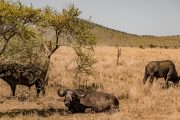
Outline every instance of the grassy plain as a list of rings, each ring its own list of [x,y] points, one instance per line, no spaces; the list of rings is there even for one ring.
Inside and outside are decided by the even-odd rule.
[[[107,113],[87,114],[68,114],[64,112],[67,108],[63,105],[63,98],[61,98],[57,95],[57,91],[61,86],[65,86],[69,88],[73,88],[74,76],[73,70],[75,67],[75,62],[76,57],[72,49],[66,47],[62,47],[57,50],[51,59],[50,72],[50,78],[48,87],[46,89],[46,93],[45,97],[41,96],[37,99],[34,85],[29,91],[29,88],[24,86],[17,86],[16,97],[11,97],[11,93],[10,88],[3,80],[0,80],[0,119],[6,120],[13,119],[21,120],[26,119],[26,120],[37,119],[44,119],[81,120],[150,120],[180,120],[180,88],[175,88],[171,87],[168,89],[162,89],[162,86],[165,80],[161,79],[154,81],[152,88],[148,84],[144,86],[142,82],[143,77],[144,73],[144,68],[147,63],[152,60],[163,60],[167,59],[171,60],[175,63],[177,71],[180,75],[180,49],[162,49],[158,48],[152,49],[148,48],[142,49],[138,48],[122,47],[122,53],[120,57],[120,64],[118,67],[116,64],[116,59],[117,49],[114,47],[95,47],[95,54],[96,64],[92,67],[94,67],[94,77],[88,77],[88,85],[97,84],[95,85],[99,88],[96,90],[114,94],[114,95],[118,96],[120,103],[120,112],[112,114]]]

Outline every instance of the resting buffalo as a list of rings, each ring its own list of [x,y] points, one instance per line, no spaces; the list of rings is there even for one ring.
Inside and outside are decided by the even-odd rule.
[[[41,91],[42,89],[42,93],[45,94],[44,85],[44,81],[46,73],[43,69],[41,69],[38,67],[32,64],[27,65],[23,65],[15,63],[11,63],[13,64],[6,64],[0,65],[0,78],[1,78],[9,84],[11,88],[12,94],[14,96],[15,96],[16,86],[18,84],[28,86],[29,88],[33,85],[35,84],[37,92],[37,97]]]
[[[175,84],[173,85],[178,85],[180,77],[179,78],[175,67],[175,66],[173,62],[169,60],[164,60],[166,61],[152,61],[147,64],[149,65],[146,65],[144,77],[143,82],[145,84],[149,76],[150,78],[150,83],[152,84],[155,76],[157,78],[155,79],[162,78],[162,76],[165,80],[165,87],[168,87],[168,81],[171,81]]]
[[[73,113],[82,112],[84,113],[87,108],[91,110],[96,112],[111,111],[119,111],[119,102],[117,98],[111,94],[95,91],[84,89],[76,89],[72,90],[66,89],[65,91],[61,91],[59,88],[58,93],[58,94],[60,97],[64,97],[65,96],[64,102],[66,107],[68,107],[68,110]]]

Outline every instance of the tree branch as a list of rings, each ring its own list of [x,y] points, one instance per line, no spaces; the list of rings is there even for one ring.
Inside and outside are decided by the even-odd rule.
[[[5,41],[5,43],[3,47],[0,52],[0,56],[4,53],[9,41]]]

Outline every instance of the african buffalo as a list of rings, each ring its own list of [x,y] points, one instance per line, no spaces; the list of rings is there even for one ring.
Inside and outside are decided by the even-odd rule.
[[[29,88],[33,85],[35,84],[37,92],[37,97],[42,89],[42,93],[45,94],[44,85],[44,81],[46,73],[43,69],[40,68],[35,65],[31,64],[27,65],[23,65],[15,63],[11,63],[13,64],[6,64],[0,65],[0,78],[7,82],[10,86],[11,87],[12,95],[15,96],[16,86],[18,84],[28,86]]]
[[[175,66],[173,62],[169,60],[164,60],[166,61],[152,61],[147,64],[145,68],[145,70],[143,82],[145,84],[149,76],[150,78],[150,83],[152,84],[155,76],[157,78],[155,79],[162,78],[162,76],[165,80],[165,87],[168,87],[168,81],[171,81],[175,84],[173,85],[178,85],[180,78],[180,76],[179,78],[175,67]]]
[[[64,102],[66,107],[68,107],[68,110],[73,113],[82,112],[84,113],[87,108],[92,110],[93,111],[97,112],[110,111],[119,111],[119,102],[117,98],[111,94],[95,91],[84,89],[75,89],[73,90],[67,89],[63,91],[62,92],[59,88],[58,93],[58,94],[60,97],[64,97],[65,96]]]

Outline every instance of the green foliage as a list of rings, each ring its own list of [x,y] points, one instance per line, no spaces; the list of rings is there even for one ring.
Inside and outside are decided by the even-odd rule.
[[[31,7],[27,7],[27,6],[21,4],[21,2],[9,2],[0,0],[0,25],[1,29],[0,34],[1,39],[0,40],[1,45],[0,54],[1,62],[18,62],[23,64],[30,63],[31,63],[44,67],[46,64],[47,58],[46,60],[44,52],[42,48],[42,44],[43,42],[41,37],[37,30],[37,25],[41,25],[44,22],[42,10],[38,9],[34,9],[31,5]]]
[[[2,55],[4,53],[7,46],[10,40],[14,37],[18,37],[22,40],[23,39],[30,39],[35,37],[34,26],[32,26],[38,24],[41,20],[41,13],[40,9],[35,9],[32,7],[27,7],[23,5],[19,2],[9,2],[1,0],[0,3],[0,26],[1,30],[0,33],[1,43],[4,43],[4,45],[2,49],[0,51],[0,55]]]
[[[76,70],[77,74],[81,73],[85,73],[89,75],[93,74],[92,73],[92,72],[91,69],[92,71],[92,66],[95,62],[95,60],[93,58],[92,54],[88,53],[87,54],[88,50],[87,52],[83,51],[81,51],[83,50],[79,48],[79,49],[76,48],[74,49],[78,57],[76,63],[77,61],[77,66]]]
[[[91,32],[92,27],[86,22],[78,18],[81,12],[80,13],[79,9],[75,8],[74,5],[70,5],[67,9],[63,9],[62,13],[57,13],[59,12],[55,11],[48,7],[45,9],[45,13],[44,17],[46,21],[45,24],[52,27],[54,29],[56,38],[54,44],[55,42],[55,44],[50,54],[49,53],[49,57],[52,55],[59,46],[64,45],[72,47],[75,51],[77,56],[77,61],[76,59],[77,65],[77,67],[75,71],[75,79],[77,79],[80,81],[82,74],[89,75],[92,73],[92,64],[93,66],[95,60],[93,58],[92,52],[94,52],[93,47],[96,43],[95,38]],[[59,39],[59,38],[61,38],[60,42]],[[80,87],[80,83],[79,81],[79,85]]]
[[[63,9],[63,12],[58,12],[48,7],[42,10],[38,9],[34,9],[32,6],[28,7],[21,4],[21,2],[7,2],[0,0],[0,25],[1,29],[0,34],[1,39],[0,43],[4,43],[0,51],[1,58],[7,62],[7,60],[10,62],[31,63],[46,67],[49,65],[50,57],[56,50],[59,46],[64,45],[72,47],[76,52],[77,56],[77,69],[74,71],[79,75],[82,73],[88,75],[92,73],[91,69],[94,62],[92,53],[93,51],[93,47],[96,43],[95,38],[91,32],[91,26],[84,21],[78,18],[81,13],[78,8],[75,8],[74,5],[70,5],[67,9]],[[43,29],[53,29],[55,32],[55,36],[56,38],[49,42],[43,40]],[[49,52],[47,55],[45,51]],[[47,42],[50,45],[46,45]]]
[[[70,5],[67,9],[63,9],[62,13],[56,12],[58,11],[53,11],[52,9],[48,7],[45,9],[45,13],[44,17],[46,21],[46,25],[51,26],[54,30],[56,34],[56,40],[55,45],[57,50],[57,46],[63,45],[62,43],[68,43],[65,45],[72,46],[72,47],[78,44],[80,47],[91,46],[96,44],[95,39],[91,32],[91,28],[89,24],[78,18],[81,12],[80,13],[79,9],[75,8],[74,5]],[[61,37],[64,39],[61,39],[61,43],[60,44],[59,41],[59,37]]]

